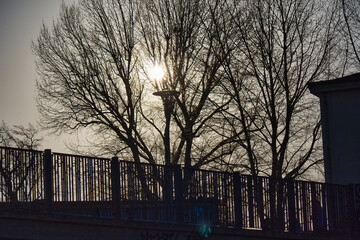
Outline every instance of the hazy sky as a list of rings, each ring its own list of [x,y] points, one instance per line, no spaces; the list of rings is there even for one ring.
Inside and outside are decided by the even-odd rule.
[[[0,121],[3,120],[9,125],[18,124],[36,123],[38,116],[35,99],[36,90],[35,85],[36,74],[34,61],[35,57],[31,49],[31,41],[36,40],[43,20],[48,25],[57,17],[62,0],[0,0]],[[42,148],[50,148],[54,151],[66,151],[63,143],[64,139],[46,137]],[[65,3],[73,2],[75,0],[66,0]]]

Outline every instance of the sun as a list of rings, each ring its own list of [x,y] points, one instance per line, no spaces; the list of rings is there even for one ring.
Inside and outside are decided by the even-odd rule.
[[[160,65],[154,65],[150,70],[149,74],[151,79],[152,80],[157,81],[163,78],[165,74],[164,70],[163,69]]]

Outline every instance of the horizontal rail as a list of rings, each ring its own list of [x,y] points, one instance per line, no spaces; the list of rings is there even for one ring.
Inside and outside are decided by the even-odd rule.
[[[0,146],[0,149],[5,150],[10,150],[22,152],[30,152],[39,153],[43,153],[43,151],[30,149],[26,149],[18,148],[10,147]]]

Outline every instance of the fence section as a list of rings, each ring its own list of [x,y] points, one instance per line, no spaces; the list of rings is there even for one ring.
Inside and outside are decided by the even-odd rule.
[[[43,190],[43,152],[31,150],[27,150],[3,147],[0,147],[0,202],[30,202],[39,201],[44,199]]]
[[[53,153],[48,149],[44,152],[0,147],[0,208],[18,208],[20,203],[31,208],[56,212],[148,221],[214,225],[218,226],[293,232],[352,231],[358,224],[356,217],[358,189],[353,186],[347,186],[242,175],[238,173],[221,172],[171,166],[157,165],[120,161],[116,158],[108,159]]]
[[[106,159],[71,155],[57,153],[53,153],[52,157],[53,163],[53,179],[54,201],[111,201],[111,193],[110,160]]]
[[[120,213],[120,218],[128,218],[138,220],[157,221],[176,222],[175,199],[175,184],[174,167],[170,166],[148,164],[144,163],[137,163],[125,161],[120,161],[119,166],[120,170],[119,174],[120,180],[120,209],[123,209]]]
[[[206,224],[210,225],[229,226],[234,225],[235,217],[233,187],[233,181],[232,174],[225,172],[220,172],[187,168],[183,168],[183,174],[184,178],[183,182],[184,204],[184,221],[190,223]]]
[[[111,171],[109,159],[73,155],[57,153],[52,153],[51,162],[52,171],[51,172],[51,180],[53,194],[52,199],[52,211],[84,215],[106,216],[111,218],[112,214],[112,206],[111,202],[112,198]]]
[[[348,205],[349,201],[347,192],[349,188],[346,186],[309,182],[267,178],[241,175],[241,200],[242,222],[242,228],[299,232],[320,231],[330,231],[343,229],[350,214],[348,210]]]

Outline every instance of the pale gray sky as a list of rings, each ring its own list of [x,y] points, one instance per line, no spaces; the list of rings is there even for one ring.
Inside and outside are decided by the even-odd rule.
[[[35,57],[31,49],[31,41],[36,40],[43,20],[48,25],[57,17],[62,0],[0,0],[0,121],[3,120],[9,125],[18,124],[27,125],[27,122],[36,123],[38,116],[35,99],[36,90],[35,85],[36,74],[34,61]],[[46,137],[42,148],[50,148],[54,151],[67,151],[63,142],[67,138]],[[76,0],[65,0],[66,4]]]

